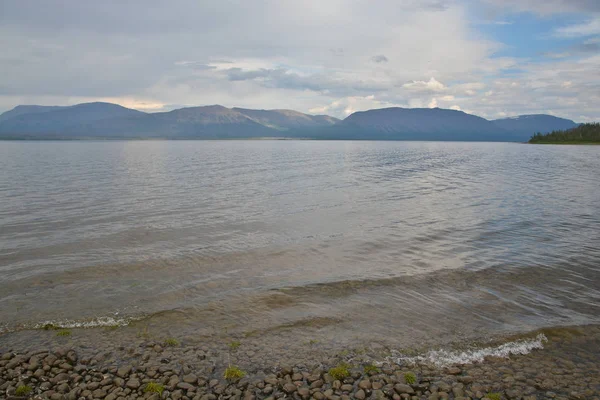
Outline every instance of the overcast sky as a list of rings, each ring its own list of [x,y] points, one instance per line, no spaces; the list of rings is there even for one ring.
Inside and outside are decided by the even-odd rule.
[[[354,111],[393,106],[455,108],[491,119],[529,113],[549,113],[583,122],[600,119],[600,0],[208,0],[0,0],[0,113],[20,104],[66,105],[92,101],[109,101],[145,111],[164,111],[183,106],[216,104],[254,108],[288,108],[310,113],[324,113],[343,118]]]

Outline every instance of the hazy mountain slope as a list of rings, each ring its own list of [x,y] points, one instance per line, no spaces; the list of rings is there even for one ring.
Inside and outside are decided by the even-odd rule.
[[[0,115],[0,122],[20,115],[27,114],[32,114],[41,113],[54,110],[66,108],[62,106],[51,106],[29,105],[19,105],[12,109],[1,114]]]
[[[283,131],[292,129],[311,128],[330,126],[341,120],[328,116],[320,115],[315,116],[302,113],[297,111],[280,109],[272,110],[256,110],[240,108],[233,108],[232,110],[236,111],[267,127],[274,129]]]
[[[340,123],[333,127],[329,133],[322,130],[321,134],[331,138],[405,140],[450,140],[507,141],[516,140],[513,134],[496,126],[488,120],[459,111],[435,108],[431,109],[409,109],[394,107],[353,113]]]
[[[571,129],[579,126],[574,121],[549,115],[541,114],[536,115],[523,115],[511,118],[500,119],[492,121],[495,125],[503,129],[517,134],[520,140],[526,141],[530,139],[533,134],[538,133],[548,133],[554,131]]]
[[[130,109],[115,104],[98,102],[80,104],[68,107],[61,107],[56,109],[39,112],[29,113],[25,113],[9,118],[0,122],[0,133],[17,134],[50,134],[59,135],[86,134],[86,132],[81,130],[81,126],[90,123],[103,120],[136,116],[145,114],[139,111]]]
[[[86,125],[83,130],[90,136],[126,137],[169,138],[211,139],[222,138],[245,138],[274,135],[277,131],[260,124],[247,116],[228,108],[217,105],[210,106],[182,108],[168,112],[156,113],[97,121]]]
[[[0,121],[0,134],[5,137],[90,138],[97,137],[120,138],[223,138],[243,138],[272,136],[281,136],[281,132],[297,129],[306,129],[325,126],[330,126],[340,120],[327,116],[313,116],[290,110],[254,110],[237,108],[231,109],[218,105],[184,108],[166,112],[149,114],[106,103],[90,103],[67,107],[20,106],[6,113],[5,121]]]
[[[533,133],[572,128],[577,125],[572,121],[545,115],[538,115],[491,121],[459,111],[442,109],[409,109],[394,107],[353,113],[342,121],[332,117],[321,115],[314,116],[291,110],[256,110],[240,108],[228,108],[218,105],[184,108],[166,112],[149,114],[108,103],[88,103],[65,107],[19,106],[0,116],[0,138],[152,138],[197,139],[279,137],[325,139],[390,140],[527,141]]]
[[[260,136],[268,136],[274,133],[274,130],[255,121],[251,118],[235,110],[218,105],[212,105],[214,106],[192,107],[175,110],[169,112],[152,114],[159,124],[166,127],[167,137],[206,138],[244,138]]]

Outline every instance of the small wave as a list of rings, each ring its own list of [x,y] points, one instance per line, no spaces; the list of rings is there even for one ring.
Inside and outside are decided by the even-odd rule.
[[[431,364],[437,367],[444,367],[452,365],[469,364],[483,362],[485,358],[491,356],[496,357],[507,358],[511,355],[524,355],[529,353],[535,349],[543,349],[544,343],[549,339],[543,334],[538,334],[535,338],[529,339],[523,339],[505,343],[496,347],[490,347],[465,351],[433,350],[426,353],[426,354],[414,357],[389,357],[388,359],[399,364]]]
[[[103,317],[98,317],[87,320],[51,320],[38,323],[33,326],[33,329],[41,329],[48,325],[58,326],[64,328],[90,328],[112,326],[128,326],[131,322],[143,319],[145,317],[133,317],[105,316]]]

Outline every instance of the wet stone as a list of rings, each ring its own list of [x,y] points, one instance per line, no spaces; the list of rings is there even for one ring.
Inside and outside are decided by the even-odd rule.
[[[292,383],[287,383],[283,385],[283,391],[289,394],[290,394],[296,391],[297,390],[297,386]]]

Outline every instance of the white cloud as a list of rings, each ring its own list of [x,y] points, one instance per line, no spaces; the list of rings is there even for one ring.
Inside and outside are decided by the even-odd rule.
[[[442,83],[438,81],[432,76],[428,81],[413,81],[405,84],[401,87],[411,90],[418,91],[425,91],[440,92],[446,90],[446,86]]]
[[[589,20],[584,23],[566,26],[567,27],[561,27],[555,30],[555,35],[559,37],[573,38],[578,37],[582,37],[596,35],[600,35],[600,15],[599,17]]]

